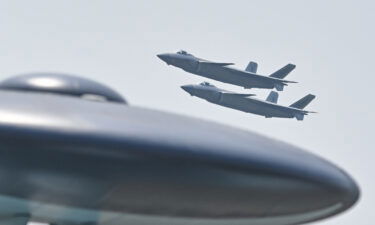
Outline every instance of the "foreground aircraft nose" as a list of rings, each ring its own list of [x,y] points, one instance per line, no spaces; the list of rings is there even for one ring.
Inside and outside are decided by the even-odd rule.
[[[169,54],[165,53],[163,54],[158,54],[157,57],[161,59],[161,60],[165,62],[169,65],[170,63],[169,64],[170,58]]]
[[[343,199],[343,204],[345,208],[347,208],[351,206],[357,202],[359,198],[360,194],[360,190],[358,186],[352,178],[348,175],[340,170],[344,175],[343,181],[345,182],[340,185],[339,185],[337,190],[338,190],[340,200],[341,199]]]
[[[320,178],[315,175],[311,177],[305,176],[307,183],[312,191],[309,197],[305,196],[306,200],[309,199],[310,202],[306,204],[305,210],[309,210],[309,208],[325,208],[322,206],[326,205],[326,209],[330,208],[332,209],[337,208],[327,215],[333,214],[344,211],[349,208],[357,202],[359,198],[360,194],[359,188],[353,179],[347,174],[340,169],[332,165],[326,164],[322,161],[321,164],[316,165],[317,168],[322,168],[325,173],[325,177]]]
[[[184,85],[180,87],[182,88],[182,89],[192,95],[192,93],[194,89],[192,85]]]

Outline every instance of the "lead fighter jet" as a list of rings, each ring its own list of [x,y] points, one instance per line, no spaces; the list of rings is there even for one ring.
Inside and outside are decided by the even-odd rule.
[[[305,115],[309,114],[314,112],[303,110],[316,96],[310,94],[306,96],[289,106],[282,106],[277,104],[278,97],[278,93],[273,91],[271,92],[265,101],[253,98],[247,98],[253,94],[242,94],[230,92],[222,89],[217,88],[216,86],[212,85],[207,82],[204,82],[198,85],[187,85],[181,86],[181,88],[192,95],[206,100],[212,103],[238,110],[255,114],[264,116],[267,118],[275,117],[286,118],[294,118],[294,117],[298,120],[303,120]]]
[[[285,80],[284,79],[296,66],[292,64],[288,64],[282,68],[268,76],[265,76],[257,74],[257,70],[258,64],[251,61],[245,70],[240,70],[229,66],[235,64],[229,63],[214,62],[199,58],[182,50],[176,53],[175,53],[157,54],[158,57],[169,65],[172,65],[194,74],[212,79],[222,82],[244,87],[245,89],[256,88],[271,89],[276,88],[276,90],[281,91],[290,83],[296,83],[298,82]]]

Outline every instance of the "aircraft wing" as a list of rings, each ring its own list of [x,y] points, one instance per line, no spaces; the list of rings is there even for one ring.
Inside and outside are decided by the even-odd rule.
[[[247,71],[240,70],[232,67],[225,67],[225,69],[232,72],[233,74],[243,78],[260,81],[266,81],[273,80],[276,82],[277,82],[281,83],[285,85],[288,83],[297,83],[299,82],[287,80],[274,77],[265,76],[257,74],[250,73]]]
[[[250,94],[236,93],[221,93],[224,95],[229,96],[233,96],[244,97],[257,96],[254,94]]]
[[[225,63],[217,62],[203,61],[199,61],[200,64],[208,65],[219,66],[225,66],[234,65],[234,63]]]
[[[273,78],[266,76],[256,74],[248,72],[249,71],[240,70],[236,68],[230,67],[225,67],[223,68],[227,71],[230,71],[233,76],[235,76],[243,78],[250,79],[255,81],[256,80],[268,80],[273,79],[283,81],[283,80],[275,78]]]

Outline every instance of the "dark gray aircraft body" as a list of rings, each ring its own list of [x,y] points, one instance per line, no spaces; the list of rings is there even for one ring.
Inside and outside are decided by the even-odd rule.
[[[240,94],[227,91],[219,88],[206,82],[204,82],[198,85],[185,85],[181,88],[193,96],[196,96],[202,98],[212,103],[242,111],[255,114],[264,116],[267,118],[275,117],[286,118],[295,118],[298,120],[303,120],[304,116],[308,114],[313,112],[304,110],[302,109],[306,106],[316,97],[310,94],[301,99],[290,106],[282,106],[277,104],[278,97],[278,93],[273,91],[271,92],[265,101],[253,98],[248,98],[252,94]]]
[[[284,87],[288,85],[288,83],[297,83],[293,81],[283,80],[296,66],[292,64],[289,64],[269,76],[264,76],[256,74],[257,72],[257,64],[251,61],[245,70],[239,70],[229,66],[234,64],[232,63],[221,63],[209,61],[204,59],[198,58],[184,51],[180,51],[176,53],[159,54],[158,57],[169,65],[172,65],[180,68],[188,72],[222,82],[231,84],[243,87],[247,89],[254,88],[272,89],[275,88],[279,91],[282,91]]]
[[[342,212],[352,206],[358,199],[359,189],[350,176],[334,165],[297,147],[250,132],[200,120],[127,105],[125,100],[113,90],[98,83],[77,77],[57,74],[33,74],[10,78],[0,84],[0,224],[25,225],[29,220],[64,225],[196,225],[287,225],[319,220]]]

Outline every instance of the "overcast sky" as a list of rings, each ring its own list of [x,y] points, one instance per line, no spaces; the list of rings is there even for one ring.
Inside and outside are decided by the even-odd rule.
[[[373,202],[375,198],[374,161],[375,155],[373,146],[375,120],[372,114],[375,109],[374,96],[375,74],[374,39],[375,3],[371,1],[287,1],[248,1],[203,1],[176,1],[123,1],[67,0],[61,1],[39,0],[28,1],[0,0],[0,80],[15,74],[39,71],[53,71],[73,73],[91,78],[111,86],[125,96],[132,105],[158,109],[205,119],[253,131],[298,145],[339,165],[355,178],[362,190],[362,199],[355,208],[337,217],[316,223],[323,225],[370,225],[374,223]],[[178,87],[184,84],[195,84],[206,80],[222,88],[236,91],[256,93],[259,98],[265,98],[269,91],[265,90],[250,91],[195,76],[165,64],[156,57],[157,53],[172,52],[185,49],[199,57],[222,62],[234,62],[238,68],[245,68],[250,60],[258,61],[258,72],[266,76],[288,63],[294,63],[298,67],[286,78],[300,82],[286,87],[279,97],[280,104],[288,105],[308,93],[316,94],[317,98],[307,108],[320,113],[307,116],[303,122],[298,122],[294,119],[269,119],[224,108],[190,96]]]

